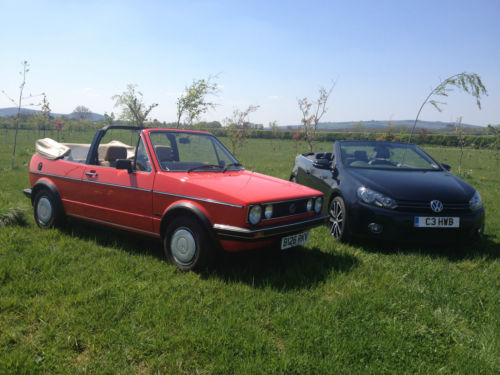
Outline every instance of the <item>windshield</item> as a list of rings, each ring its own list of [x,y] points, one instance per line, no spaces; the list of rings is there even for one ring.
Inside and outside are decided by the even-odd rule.
[[[238,170],[243,169],[239,163],[223,145],[213,135],[188,132],[166,131],[155,131],[150,133],[150,137],[155,152],[161,168],[166,171],[175,171],[198,172],[217,171],[224,172],[227,170]]]
[[[413,144],[372,141],[345,141],[340,143],[341,156],[343,164],[348,167],[357,168],[382,169],[408,170],[408,169],[431,170],[441,170],[439,164],[422,150]]]

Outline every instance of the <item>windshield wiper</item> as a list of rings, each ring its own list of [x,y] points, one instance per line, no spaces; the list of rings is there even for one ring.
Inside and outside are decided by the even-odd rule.
[[[224,168],[219,165],[211,164],[204,164],[202,165],[198,165],[200,166],[193,167],[187,170],[187,174],[188,173],[194,170],[199,169],[220,169]]]
[[[239,167],[243,166],[239,163],[237,162],[235,163],[231,163],[225,166],[224,170],[223,171],[223,172],[227,171],[229,167]]]

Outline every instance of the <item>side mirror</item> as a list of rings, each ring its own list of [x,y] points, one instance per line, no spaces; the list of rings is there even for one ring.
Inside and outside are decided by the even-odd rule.
[[[118,159],[116,162],[116,169],[123,169],[128,171],[128,173],[132,173],[133,169],[132,168],[132,161],[128,159]]]
[[[330,169],[331,165],[331,161],[323,158],[324,159],[318,159],[314,160],[313,165],[313,167],[320,169]]]
[[[450,165],[445,163],[441,163],[441,166],[448,171],[452,170],[451,169],[451,166]]]
[[[335,179],[338,177],[339,173],[339,172],[336,166],[334,166],[334,168],[332,170],[332,178]]]

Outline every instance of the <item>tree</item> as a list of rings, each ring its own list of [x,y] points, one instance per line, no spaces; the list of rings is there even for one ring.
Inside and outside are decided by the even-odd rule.
[[[45,138],[45,132],[47,128],[48,130],[50,123],[50,113],[51,111],[50,104],[47,99],[45,94],[43,94],[43,97],[41,111],[42,120],[44,136]]]
[[[310,102],[305,96],[303,99],[298,99],[298,105],[302,115],[301,123],[304,125],[304,137],[309,145],[309,151],[312,152],[313,148],[313,144],[316,138],[318,124],[321,119],[328,109],[326,106],[330,95],[336,83],[334,81],[328,91],[323,86],[319,90],[319,96],[317,101]]]
[[[112,99],[116,101],[114,107],[119,107],[123,110],[119,118],[131,122],[137,126],[143,128],[149,114],[158,104],[154,103],[148,106],[145,105],[142,100],[143,94],[136,90],[137,85],[128,83],[126,91],[121,94],[114,95]]]
[[[26,75],[29,71],[29,63],[25,60],[22,64],[23,67],[21,72],[19,72],[22,78],[21,83],[19,87],[19,94],[17,102],[5,93],[5,91],[2,91],[7,98],[13,103],[17,106],[17,113],[14,119],[15,130],[13,151],[11,161],[11,169],[14,169],[15,165],[15,157],[16,153],[17,139],[21,114],[22,104],[24,99],[32,98],[35,96],[31,95],[23,97],[24,88],[26,83]]]
[[[233,110],[233,116],[224,120],[227,126],[227,134],[231,141],[231,149],[232,153],[236,155],[239,148],[243,147],[246,140],[249,121],[248,121],[250,113],[254,112],[258,110],[260,106],[250,105],[245,111],[241,111],[237,109]]]
[[[179,128],[182,117],[184,116],[188,126],[192,126],[193,122],[209,109],[215,108],[216,103],[208,101],[206,98],[211,95],[216,95],[219,91],[217,83],[213,81],[214,77],[210,76],[206,79],[195,80],[190,86],[186,87],[184,93],[177,99],[177,128]]]
[[[91,110],[87,107],[82,105],[78,105],[73,111],[73,114],[79,119],[81,120],[90,118],[92,113]]]
[[[420,114],[424,106],[428,103],[432,104],[440,113],[442,110],[440,105],[445,105],[445,102],[440,102],[430,98],[434,96],[448,97],[449,92],[453,91],[453,86],[471,95],[476,99],[476,103],[479,109],[481,109],[481,104],[480,100],[482,95],[487,95],[487,91],[481,80],[480,76],[474,73],[468,73],[464,72],[462,73],[451,76],[443,81],[430,92],[421,105],[414,122],[409,138],[408,143],[410,143],[414,131]]]

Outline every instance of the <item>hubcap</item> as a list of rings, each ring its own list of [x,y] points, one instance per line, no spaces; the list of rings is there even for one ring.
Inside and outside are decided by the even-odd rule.
[[[182,228],[178,228],[173,234],[170,243],[171,254],[178,263],[182,265],[187,265],[191,263],[196,253],[196,243],[194,238],[192,234],[189,230]]]
[[[37,206],[37,217],[40,223],[44,224],[42,225],[46,225],[50,222],[52,215],[53,209],[50,201],[47,197],[43,197],[38,201]]]
[[[329,215],[329,226],[330,232],[333,237],[337,239],[341,237],[343,228],[343,220],[344,220],[343,216],[342,207],[338,201],[334,200],[330,208]]]

